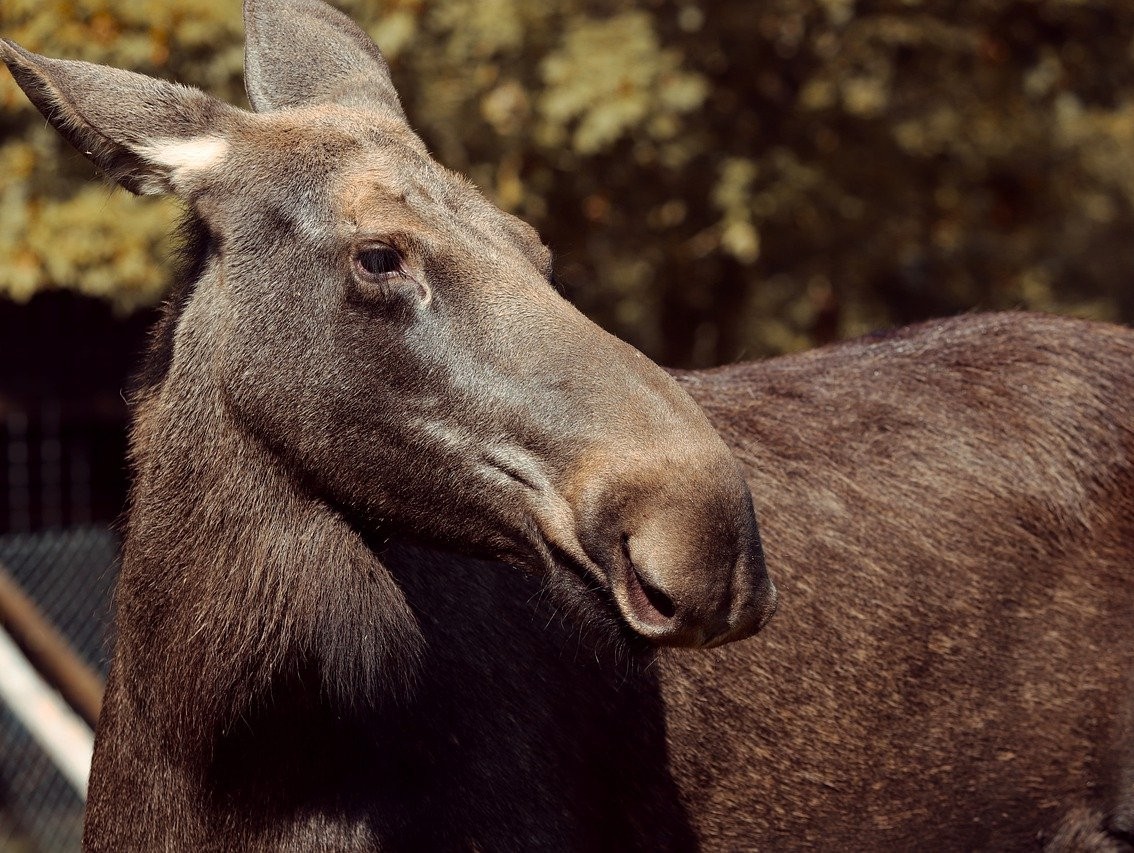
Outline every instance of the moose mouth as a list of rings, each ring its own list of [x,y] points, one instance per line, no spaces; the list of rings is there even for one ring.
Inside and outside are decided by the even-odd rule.
[[[586,555],[563,547],[545,538],[543,542],[552,561],[553,573],[547,577],[552,588],[558,591],[560,599],[579,617],[589,622],[599,622],[618,638],[622,647],[638,652],[646,652],[658,648],[660,635],[664,636],[673,629],[677,608],[671,598],[650,584],[636,567],[629,554],[628,537],[624,537],[621,556],[608,568]],[[668,645],[669,641],[661,640],[659,644]]]
[[[555,597],[582,616],[603,614],[602,622],[612,622],[621,636],[634,638],[634,645],[708,647],[751,635],[760,629],[775,608],[774,588],[766,578],[754,520],[739,532],[714,529],[709,548],[702,545],[706,537],[687,533],[682,525],[664,515],[628,515],[617,499],[615,512],[602,512],[603,502],[563,492],[532,457],[517,448],[492,447],[482,458],[496,485],[505,487],[518,501],[510,526],[513,532],[509,561],[544,577],[549,586],[563,593]],[[714,542],[726,542],[724,548],[712,548]]]

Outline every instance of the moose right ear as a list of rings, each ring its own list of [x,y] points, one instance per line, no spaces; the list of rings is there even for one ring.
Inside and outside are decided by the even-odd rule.
[[[263,112],[315,103],[331,103],[382,110],[405,122],[405,116],[391,79],[387,63],[373,40],[346,15],[320,0],[244,0],[244,20],[246,33],[245,82],[250,103],[255,111]]]
[[[25,93],[56,130],[107,175],[136,194],[188,193],[223,162],[228,150],[228,137],[241,111],[198,90],[129,72],[84,62],[49,59],[25,50],[9,40],[0,39],[0,55]]]

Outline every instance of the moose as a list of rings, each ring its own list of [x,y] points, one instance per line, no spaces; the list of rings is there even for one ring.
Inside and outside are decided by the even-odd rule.
[[[185,259],[133,392],[132,485],[116,599],[116,642],[94,757],[84,839],[87,850],[782,850],[1131,850],[1134,827],[1134,332],[1112,325],[1018,313],[962,316],[778,359],[705,371],[667,373],[584,318],[552,288],[549,252],[531,227],[489,204],[471,184],[437,164],[407,122],[380,51],[356,24],[319,0],[245,0],[247,112],[197,90],[98,65],[39,57],[5,40],[0,51],[18,83],[54,127],[115,182],[136,193],[173,193],[186,204]]]

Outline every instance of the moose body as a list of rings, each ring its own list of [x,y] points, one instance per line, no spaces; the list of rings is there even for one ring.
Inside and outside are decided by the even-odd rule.
[[[1134,333],[1110,326],[1016,314],[963,318],[770,362],[670,376],[582,318],[551,289],[548,253],[533,232],[435,164],[407,125],[378,50],[355,25],[317,0],[247,0],[249,114],[189,89],[98,66],[44,59],[0,41],[0,54],[45,116],[103,170],[134,192],[174,192],[189,206],[187,266],[160,323],[134,398],[133,482],[116,603],[117,637],[93,764],[84,844],[89,850],[222,849],[1030,849],[1042,837],[1052,850],[1122,849],[1134,830],[1134,584]],[[762,628],[777,605],[751,506],[754,494],[785,603],[762,639],[736,643]]]
[[[212,802],[162,787],[170,769],[153,767],[160,752],[110,691],[99,744],[107,750],[92,792],[89,836],[116,850],[148,826],[147,847],[177,826],[193,847],[217,838],[242,849],[698,849],[1000,850],[1121,851],[1131,820],[1134,594],[1130,579],[1134,526],[1134,381],[1127,366],[1134,353],[1134,333],[1102,324],[1018,314],[966,317],[792,357],[677,376],[736,452],[759,500],[763,536],[784,604],[761,638],[701,652],[661,652],[631,660],[568,618],[535,578],[457,555],[393,543],[380,550],[425,635],[417,685],[411,695],[345,722],[341,710],[311,702],[310,690],[281,688],[226,739],[224,756],[193,758],[219,775]],[[155,810],[143,819],[129,804],[143,801]]]
[[[1134,456],[1134,332],[1124,328],[1024,314],[961,317],[786,358],[683,376],[683,382],[740,458],[757,501],[763,539],[784,601],[779,614],[760,639],[693,655],[665,654],[657,667],[668,729],[669,764],[696,833],[715,849],[991,850],[1128,850],[1134,833]]]

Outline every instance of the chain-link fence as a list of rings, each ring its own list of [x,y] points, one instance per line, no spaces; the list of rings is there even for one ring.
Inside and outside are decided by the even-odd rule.
[[[105,676],[111,593],[117,565],[118,538],[106,527],[85,527],[73,529],[0,535],[0,562],[89,665]],[[80,848],[83,802],[12,713],[0,701],[0,852],[5,853],[72,851]]]

